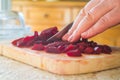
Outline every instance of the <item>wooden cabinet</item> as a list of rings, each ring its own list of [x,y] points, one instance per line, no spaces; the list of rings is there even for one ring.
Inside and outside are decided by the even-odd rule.
[[[38,30],[36,31],[40,31],[44,29],[50,27],[55,26],[59,27],[57,28],[59,29],[63,28],[61,27],[71,22],[72,20],[73,22],[73,17],[74,19],[80,9],[87,3],[83,2],[63,2],[65,1],[61,2],[52,2],[36,1],[17,1],[13,0],[13,10],[18,11],[24,12],[23,13],[25,17],[26,24],[31,26],[33,31]]]
[[[65,24],[70,22],[71,21],[71,17],[69,16],[71,16],[70,9],[68,8],[54,8],[44,7],[46,8],[42,7],[38,8],[39,7],[26,7],[28,8],[24,8],[23,10],[25,14],[28,14],[24,16],[26,16],[26,20],[27,24],[31,24],[33,27],[37,27],[37,31],[39,27],[44,27],[41,29],[45,29],[47,27],[57,26],[56,25],[60,28],[60,26],[61,26]]]

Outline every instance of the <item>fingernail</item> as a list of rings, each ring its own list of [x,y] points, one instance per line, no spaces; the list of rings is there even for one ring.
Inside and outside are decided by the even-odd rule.
[[[67,40],[69,36],[70,35],[66,34],[63,36],[63,40]]]
[[[73,38],[72,34],[68,39],[69,42],[72,42]]]
[[[81,34],[82,39],[83,38],[86,38],[87,37],[87,33],[85,32]]]

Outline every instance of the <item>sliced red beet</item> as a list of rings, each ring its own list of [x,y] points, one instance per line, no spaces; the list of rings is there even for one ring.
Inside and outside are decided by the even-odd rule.
[[[34,37],[38,37],[38,32],[36,30],[34,33]]]
[[[35,38],[32,38],[34,37],[28,36],[26,37],[21,39],[17,41],[17,45],[16,46],[20,47],[31,46],[31,44],[26,44],[28,43]]]
[[[89,42],[81,42],[76,45],[80,46],[79,45],[86,47],[89,46],[88,43]]]
[[[34,39],[34,36],[28,36],[24,38],[23,41],[25,43],[26,43]]]
[[[65,52],[65,46],[63,45],[61,45],[57,47],[59,51],[60,50],[61,52]]]
[[[21,47],[22,47],[26,44],[23,43],[23,39],[25,38],[22,38],[18,39],[12,42],[14,46]]]
[[[69,45],[65,48],[65,52],[67,52],[67,51],[75,49],[76,47],[77,46],[71,44]]]
[[[95,53],[94,52],[94,48],[92,47],[87,47],[86,49],[85,47],[84,53],[91,54]]]
[[[58,32],[57,27],[51,27],[53,28],[49,28],[44,30],[40,33],[40,36],[37,31],[35,31],[33,36],[27,36],[23,38],[18,39],[13,41],[12,42],[13,45],[19,47],[28,47],[33,46],[32,49],[35,50],[43,50],[50,53],[67,53],[68,56],[74,56],[72,57],[77,56],[75,57],[80,56],[81,56],[81,53],[94,54],[98,54],[103,53],[108,54],[112,52],[111,48],[109,46],[105,45],[98,45],[96,42],[92,41],[88,41],[87,39],[83,39],[83,38],[78,41],[74,43],[70,43],[65,41],[63,41],[60,39],[57,40],[53,42],[47,42],[46,40]]]
[[[32,48],[32,50],[44,50],[44,45],[40,44],[34,44]]]
[[[109,54],[113,51],[112,50],[109,46],[105,45],[103,45],[103,53],[108,54]]]
[[[58,49],[59,48],[52,46],[54,47],[45,47],[45,51],[51,53],[61,53],[62,51]]]
[[[78,49],[74,49],[76,50],[71,50],[67,52],[66,52],[68,56],[75,57],[77,57],[82,56],[80,50]]]
[[[97,45],[97,43],[92,41],[89,41],[87,44],[92,47],[98,46]]]
[[[86,47],[87,46],[79,45],[78,47],[80,51],[84,52],[84,50]]]
[[[45,46],[45,51],[52,53],[61,53],[65,51],[64,48],[65,50],[65,46],[69,44],[68,42],[60,41],[58,42],[49,43],[49,44]]]
[[[103,52],[103,48],[101,46],[98,46],[94,47],[94,52],[95,54],[99,54]]]
[[[12,42],[12,43],[15,47],[16,46],[20,47],[18,45],[18,41],[20,41],[24,39],[22,38],[18,38],[20,39],[17,39],[13,41]]]
[[[28,47],[33,45],[34,43],[34,38],[35,40],[38,36],[38,32],[35,31],[33,36],[27,36],[23,38],[18,39],[13,41],[12,44],[18,47]]]
[[[49,28],[42,31],[39,37],[42,39],[40,40],[46,40],[58,32],[57,27],[51,27],[53,28]]]

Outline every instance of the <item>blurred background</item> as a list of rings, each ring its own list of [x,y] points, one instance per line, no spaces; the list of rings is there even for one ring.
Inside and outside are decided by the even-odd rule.
[[[79,12],[85,5],[89,0],[12,0],[12,9],[13,11],[22,12],[24,16],[26,25],[31,26],[29,27],[33,30],[31,31],[40,31],[50,27],[57,26],[59,30],[60,29],[65,25],[69,23],[74,20],[77,15]],[[110,29],[90,39],[93,40],[101,44],[106,44],[112,46],[119,46],[120,48],[120,25],[117,25],[117,26]]]

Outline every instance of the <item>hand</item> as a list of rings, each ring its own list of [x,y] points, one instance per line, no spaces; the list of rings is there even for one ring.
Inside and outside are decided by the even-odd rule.
[[[120,23],[120,0],[91,0],[80,12],[74,21],[73,25],[69,31],[63,36],[63,40],[68,40],[66,41],[73,42],[78,41],[81,37],[84,38],[89,38],[94,36],[102,32],[111,27]]]

